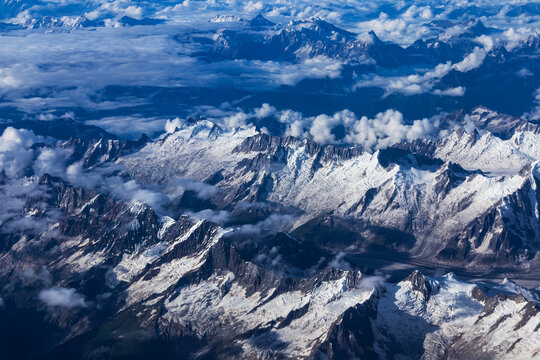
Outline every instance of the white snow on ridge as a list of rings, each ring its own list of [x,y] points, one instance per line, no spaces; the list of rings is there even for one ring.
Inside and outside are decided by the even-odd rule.
[[[195,126],[185,127],[153,143],[147,145],[135,154],[123,158],[119,161],[142,182],[162,182],[177,176],[187,177],[202,180],[222,169],[229,169],[246,156],[241,154],[233,154],[232,150],[246,138],[257,133],[252,127],[231,129],[220,135],[219,130],[209,121],[199,121]]]
[[[474,170],[481,170],[496,175],[506,175],[518,173],[525,165],[540,159],[540,136],[531,132],[517,132],[510,140],[503,140],[486,132],[477,139],[478,134],[461,134],[457,131],[452,133],[447,137],[440,141],[441,146],[437,147],[434,155],[441,159],[459,164],[465,169]]]
[[[216,15],[216,16],[209,20],[209,22],[216,23],[225,23],[238,22],[243,20],[239,17],[234,15]]]
[[[273,322],[283,321],[290,312],[308,306],[307,313],[293,320],[286,326],[275,329],[270,334],[266,333],[238,342],[246,354],[251,354],[256,357],[260,351],[255,344],[259,342],[273,342],[272,348],[296,358],[308,357],[316,344],[324,340],[330,328],[347,309],[368,300],[374,294],[375,288],[360,286],[351,290],[347,286],[347,273],[340,279],[333,281],[325,281],[315,288],[306,293],[296,291],[283,293],[268,300],[272,295],[272,291],[265,295],[257,292],[247,297],[246,290],[234,282],[234,275],[230,273],[211,278],[198,284],[183,288],[173,300],[165,302],[167,321],[185,325],[190,324],[197,333],[212,336],[214,331],[222,337],[221,329],[229,327],[241,331],[267,326]],[[203,325],[209,323],[216,324],[213,330]],[[236,334],[230,333],[231,339]],[[224,288],[228,289],[223,296]]]

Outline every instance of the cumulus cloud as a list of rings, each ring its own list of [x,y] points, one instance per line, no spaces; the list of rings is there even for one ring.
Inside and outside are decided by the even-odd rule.
[[[262,1],[256,1],[258,2],[253,1],[249,1],[244,7],[244,10],[249,13],[254,12],[259,12],[263,9],[263,5]]]
[[[240,127],[246,125],[247,123],[247,115],[243,112],[239,112],[231,116],[225,117],[223,120],[225,125],[230,128]]]
[[[71,184],[85,188],[108,194],[117,199],[130,203],[143,203],[148,205],[158,213],[163,214],[168,214],[163,206],[168,203],[169,197],[158,189],[153,190],[142,186],[135,179],[125,179],[118,175],[117,171],[122,169],[119,166],[112,164],[89,170],[84,169],[81,162],[77,162],[68,166],[66,170],[66,178]]]
[[[210,199],[219,189],[218,187],[201,182],[194,179],[186,178],[174,177],[160,185],[152,185],[146,186],[133,179],[126,179],[117,173],[123,169],[117,164],[109,164],[89,170],[84,169],[81,162],[77,162],[68,166],[66,170],[66,178],[71,184],[99,192],[108,194],[114,198],[133,204],[136,203],[143,203],[149,206],[155,211],[160,214],[174,216],[178,215],[177,211],[167,206],[177,199],[182,197],[186,191],[194,192],[196,197],[202,200]],[[200,216],[211,214],[207,212]],[[193,214],[194,218],[199,215]],[[218,214],[223,218],[223,214]]]
[[[101,3],[97,8],[91,11],[86,12],[85,15],[88,19],[93,20],[97,19],[97,18],[109,15],[110,16],[120,17],[127,16],[138,19],[142,17],[143,13],[143,9],[141,7],[134,5],[129,1],[121,0],[114,0],[110,1],[97,1],[97,3]]]
[[[76,292],[76,290],[72,288],[53,287],[51,288],[42,290],[38,296],[40,300],[48,306],[51,307],[78,308],[84,308],[88,306],[87,302],[85,300],[84,296]]]
[[[143,188],[134,180],[123,181],[120,177],[110,177],[106,179],[107,185],[111,194],[115,197],[131,203],[138,203],[136,202],[144,203],[148,205],[158,212],[163,212],[162,205],[167,202],[167,196],[159,192],[144,188]]]
[[[534,75],[534,73],[533,72],[526,68],[521,68],[517,73],[518,76],[523,77],[529,77]]]
[[[9,177],[15,177],[22,176],[25,170],[31,163],[33,159],[34,153],[33,149],[29,148],[39,139],[32,131],[24,129],[15,129],[12,127],[7,127],[0,137],[0,171],[4,171]]]
[[[451,11],[464,6],[464,2],[452,1],[442,7],[427,1],[390,3],[381,1],[366,2],[318,1],[225,1],[139,2],[122,0],[77,2],[78,16],[83,8],[90,19],[113,18],[111,24],[123,15],[139,18],[156,16],[168,21],[157,26],[84,29],[69,31],[30,31],[2,37],[3,50],[0,54],[0,94],[5,106],[15,107],[25,112],[35,112],[67,107],[80,107],[92,111],[124,108],[126,113],[133,111],[133,115],[111,116],[101,119],[91,119],[91,123],[105,128],[113,133],[135,137],[141,132],[152,133],[161,129],[169,117],[179,115],[172,110],[160,108],[162,117],[157,115],[147,116],[137,113],[139,107],[155,101],[148,93],[111,99],[104,95],[103,89],[110,87],[137,87],[176,88],[181,87],[236,88],[250,91],[274,89],[284,85],[294,86],[305,78],[327,78],[336,79],[342,76],[343,66],[339,61],[325,57],[304,58],[300,55],[298,63],[241,60],[227,61],[202,61],[194,55],[206,46],[193,41],[194,34],[207,39],[223,26],[208,23],[208,19],[218,14],[233,15],[247,19],[259,12],[276,17],[270,20],[284,24],[290,21],[318,16],[346,29],[358,32],[361,38],[373,29],[383,40],[392,41],[404,46],[419,38],[435,37],[441,31],[428,24],[433,20],[443,20]],[[482,63],[482,49],[487,51],[490,42],[497,45],[499,38],[507,42],[507,49],[511,49],[540,27],[534,18],[512,18],[512,22],[498,14],[487,15],[482,20],[486,25],[498,27],[504,32],[477,39],[483,45],[453,67],[459,71],[467,71]],[[374,78],[380,86],[390,92],[399,92],[407,95],[430,92],[443,96],[461,96],[460,88],[455,86],[454,91],[433,90],[434,79],[427,78],[422,69],[409,75]],[[40,17],[39,10],[32,8],[26,17]],[[48,2],[47,12],[55,7],[66,2]],[[483,2],[477,6],[495,7],[502,5],[501,1],[494,5]],[[465,27],[460,24],[453,29],[461,30]]]
[[[416,120],[411,124],[405,124],[403,116],[400,112],[393,110],[387,110],[386,112],[377,114],[372,120],[364,116],[360,120],[355,122],[350,133],[346,136],[345,141],[352,143],[359,144],[369,149],[375,149],[384,148],[396,143],[406,140],[411,140],[423,137],[431,137],[436,130],[436,124],[427,119],[420,120]]]
[[[472,52],[467,55],[462,61],[457,63],[453,65],[453,68],[461,72],[467,72],[471,70],[475,69],[481,66],[487,54],[486,50],[479,47],[475,47]]]
[[[465,88],[460,86],[444,90],[438,89],[434,89],[439,80],[445,76],[452,70],[456,70],[462,72],[468,72],[481,66],[487,54],[494,45],[494,40],[490,37],[482,35],[475,40],[484,47],[475,47],[472,52],[466,55],[460,62],[453,64],[449,61],[448,62],[439,64],[434,68],[421,74],[417,73],[406,75],[385,77],[374,75],[366,75],[353,86],[353,90],[364,87],[379,87],[385,90],[384,97],[394,93],[401,93],[407,95],[411,95],[425,93],[431,93],[444,96],[463,96],[465,93]]]
[[[257,108],[253,111],[255,111],[255,117],[259,119],[266,118],[271,116],[275,114],[277,109],[267,103],[265,103],[259,108]]]
[[[32,267],[29,267],[17,274],[19,278],[25,286],[32,283],[36,282],[40,282],[46,286],[50,286],[52,283],[52,277],[50,273],[46,267],[42,267],[41,269],[37,270]]]
[[[494,39],[490,36],[485,35],[481,35],[475,39],[477,42],[483,45],[485,51],[488,52],[493,48],[495,43]]]
[[[341,74],[342,65],[340,61],[323,56],[304,59],[296,63],[283,63],[275,61],[243,60],[229,60],[208,62],[191,55],[201,51],[201,45],[191,40],[191,29],[178,29],[163,25],[148,27],[97,28],[91,31],[84,29],[71,32],[31,32],[18,36],[3,37],[3,50],[0,54],[0,95],[4,96],[3,103],[31,113],[54,110],[60,107],[82,107],[93,111],[140,106],[148,103],[147,94],[114,98],[104,97],[101,90],[108,86],[195,87],[228,88],[232,87],[252,90],[271,89],[284,85],[294,85],[305,78],[338,78]],[[135,130],[150,133],[158,130],[165,124],[167,117],[146,117],[136,114],[110,117],[99,119],[90,119],[91,123],[119,134],[129,133]]]
[[[39,152],[39,154],[33,164],[33,169],[35,174],[40,175],[47,173],[56,176],[64,176],[65,172],[65,164],[68,158],[72,153],[72,149],[57,148],[43,147]]]
[[[59,221],[61,214],[59,210],[47,208],[46,201],[50,195],[46,193],[44,188],[38,184],[37,178],[14,178],[10,179],[0,186],[0,232],[9,234],[24,231],[27,236],[43,233],[51,234],[55,230],[49,229],[49,225]],[[28,269],[30,278],[34,269]],[[31,198],[30,204],[26,201]]]
[[[362,34],[366,34],[372,30],[382,39],[394,42],[404,46],[408,45],[418,39],[426,36],[430,33],[430,29],[425,25],[426,21],[432,17],[431,9],[425,7],[419,8],[413,5],[400,16],[396,17],[392,17],[382,11],[377,18],[357,23],[354,30]]]
[[[273,116],[286,126],[285,135],[301,138],[308,138],[322,144],[349,144],[358,145],[370,151],[374,151],[381,148],[385,148],[399,142],[413,140],[419,138],[439,138],[446,135],[460,125],[452,123],[440,124],[441,116],[437,116],[409,121],[404,118],[402,113],[393,109],[389,109],[377,114],[372,118],[365,116],[359,118],[352,112],[348,110],[343,110],[330,115],[323,114],[305,117],[301,113],[290,110],[276,111]],[[434,92],[450,96],[459,96],[463,94],[465,88],[451,88],[444,90],[438,90]]]
[[[0,186],[0,204],[3,204],[0,208],[0,231],[6,232],[6,222],[12,218],[19,216],[23,211],[26,204],[25,197],[37,198],[43,195],[43,191],[37,183],[16,178],[14,179],[10,179]]]
[[[348,110],[344,110],[333,115],[334,116],[320,115],[310,120],[310,124],[309,133],[314,141],[321,143],[332,143],[336,142],[335,136],[331,131],[339,125],[342,125],[347,127],[354,123],[356,119],[354,114]]]

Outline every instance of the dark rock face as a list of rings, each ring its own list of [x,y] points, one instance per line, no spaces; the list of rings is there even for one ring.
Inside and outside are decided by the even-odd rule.
[[[416,270],[409,276],[405,280],[411,283],[413,291],[416,291],[421,294],[424,300],[428,300],[433,290],[432,285],[428,282],[427,282],[425,278],[420,271]]]
[[[286,358],[289,343],[276,337],[276,333],[314,316],[315,302],[308,301],[285,311],[272,321],[251,325],[237,322],[235,317],[225,321],[211,298],[225,299],[229,296],[240,301],[256,298],[260,300],[238,317],[248,316],[272,301],[297,294],[311,300],[315,291],[339,284],[340,290],[326,299],[335,307],[348,292],[368,290],[364,276],[357,271],[347,271],[312,262],[319,258],[331,259],[333,255],[307,239],[299,241],[284,233],[259,243],[235,244],[234,237],[222,237],[222,228],[208,221],[195,222],[183,215],[165,228],[163,219],[147,206],[141,204],[131,205],[113,200],[106,195],[74,187],[57,177],[44,175],[37,181],[43,192],[27,199],[27,209],[43,202],[49,208],[56,208],[62,214],[55,219],[57,232],[53,237],[40,236],[16,239],[13,247],[2,251],[0,295],[10,312],[0,310],[2,344],[8,357],[72,358],[101,357],[113,358],[158,356],[162,358],[250,358],[264,354]],[[344,307],[320,338],[310,345],[311,351],[305,358],[329,359],[358,358],[377,359],[391,355],[395,349],[382,337],[378,317],[379,300],[385,296],[385,291],[374,288],[366,300]],[[72,308],[47,305],[41,299],[42,290],[56,287],[72,290],[84,299],[84,305]],[[526,301],[521,295],[488,297],[480,289],[474,289],[471,296],[485,305],[478,321],[495,314],[494,309],[503,302],[510,301],[519,304]],[[428,302],[438,291],[418,270],[405,279],[424,302]],[[538,309],[534,303],[527,303],[520,313],[516,330],[537,319]],[[186,306],[195,288],[209,296],[207,306],[201,299],[190,306],[201,306],[196,318]],[[283,265],[290,266],[291,271],[277,271],[258,257],[275,255],[275,247]],[[29,338],[35,346],[26,350],[19,346],[23,328],[32,326],[36,337]],[[470,346],[457,342],[448,346],[448,355],[471,351]],[[153,253],[160,254],[138,267],[135,260]],[[254,343],[259,350],[250,353],[239,344]],[[181,271],[183,264],[188,262],[198,258],[196,265]],[[178,271],[163,277],[163,271],[174,268]],[[90,259],[96,264],[84,265],[83,259]],[[179,313],[174,304],[181,304],[184,310]],[[124,262],[131,257],[134,263]],[[124,276],[134,270],[133,276]]]
[[[278,161],[286,158],[288,149],[293,148],[304,147],[307,154],[311,156],[315,156],[318,162],[322,162],[341,161],[351,159],[362,154],[363,150],[358,147],[340,147],[331,145],[325,146],[316,143],[308,139],[304,140],[300,140],[290,136],[282,138],[277,136],[271,136],[264,134],[260,134],[246,139],[236,148],[232,152],[242,153],[257,152],[270,155]]]
[[[205,221],[196,224],[187,217],[180,217],[161,234],[162,220],[146,205],[129,206],[121,202],[116,202],[104,195],[73,187],[60,178],[45,175],[37,181],[44,191],[40,198],[34,197],[28,199],[28,209],[44,200],[48,207],[58,209],[62,214],[57,227],[59,233],[53,238],[32,238],[39,247],[23,245],[1,252],[7,267],[0,267],[3,277],[1,295],[13,315],[28,314],[20,326],[28,326],[29,322],[40,327],[35,329],[37,333],[48,331],[49,335],[34,339],[37,348],[24,350],[5,345],[8,356],[35,356],[47,358],[93,357],[92,351],[101,347],[109,357],[118,358],[121,354],[143,356],[154,351],[165,358],[180,356],[190,357],[201,351],[207,351],[209,343],[216,347],[208,353],[221,358],[222,351],[230,358],[234,352],[234,335],[248,338],[255,335],[240,329],[228,329],[226,323],[203,336],[196,330],[201,324],[171,322],[161,308],[163,299],[151,306],[142,303],[163,297],[171,302],[181,294],[184,287],[197,286],[218,276],[231,276],[235,281],[221,285],[221,296],[225,296],[233,284],[246,289],[245,297],[260,294],[274,298],[290,292],[307,293],[327,282],[337,281],[345,276],[345,289],[360,287],[362,277],[359,273],[327,268],[310,278],[296,278],[265,270],[243,259],[228,239],[220,239],[218,225]],[[171,282],[163,291],[136,299],[124,311],[126,291],[130,286],[139,282],[158,282],[160,270],[182,259],[199,257],[203,260],[199,265]],[[163,246],[168,243],[169,249],[154,261],[149,263],[129,282],[113,278],[112,286],[110,269],[118,266],[124,257],[158,246],[155,251]],[[72,309],[39,305],[39,293],[44,285],[50,287],[52,281],[66,288],[73,287],[84,296],[86,306]],[[25,292],[18,291],[16,283],[25,269],[42,266],[46,275],[33,289],[27,286]],[[257,329],[257,336],[268,336],[275,329],[279,329],[302,317],[306,310],[290,311],[287,316],[266,329]],[[86,270],[74,272],[73,263],[61,261],[70,257],[79,258],[106,256],[100,262]],[[17,324],[6,339],[18,340],[19,329]],[[125,341],[112,337],[115,333],[125,334]],[[79,239],[74,247],[67,244],[68,239]],[[17,269],[14,273],[8,264],[15,262]],[[9,321],[8,313],[1,312],[0,317]],[[4,334],[8,329],[1,325],[0,329]],[[27,312],[37,306],[38,312]],[[297,251],[293,242],[291,252]]]
[[[376,316],[376,311],[372,303],[365,303],[348,309],[334,325],[331,329],[327,340],[320,345],[314,357],[316,359],[350,359],[354,358],[369,359],[379,359],[380,355],[374,350],[375,337],[373,333],[373,320]]]
[[[430,277],[416,270],[408,276],[392,271],[399,284],[388,284],[370,277],[379,266],[420,262],[428,272],[439,266],[490,275],[534,269],[539,243],[540,181],[534,164],[527,164],[514,175],[517,184],[487,207],[477,204],[485,189],[471,186],[479,178],[492,186],[508,181],[505,176],[495,177],[496,183],[480,170],[465,170],[461,165],[439,159],[436,155],[442,146],[438,140],[419,140],[368,153],[359,147],[321,145],[309,140],[260,134],[241,137],[203,119],[188,119],[181,128],[153,143],[145,135],[135,142],[103,138],[70,139],[57,146],[74,150],[68,164],[79,162],[88,174],[135,157],[138,167],[149,165],[135,156],[153,147],[157,157],[174,166],[168,155],[159,154],[160,146],[185,151],[171,143],[176,140],[194,150],[175,164],[202,162],[213,167],[164,207],[175,212],[175,219],[164,216],[145,203],[117,201],[111,193],[73,186],[65,179],[49,175],[14,180],[0,172],[0,194],[18,207],[7,216],[0,212],[0,344],[9,358],[143,358],[155,355],[161,358],[308,358],[318,359],[419,357],[436,353],[449,359],[476,355],[478,345],[490,349],[480,356],[497,357],[492,344],[510,320],[516,343],[503,345],[504,351],[517,351],[526,340],[520,333],[537,327],[539,311],[534,300],[536,292],[509,285],[514,291],[478,287],[454,286],[457,279]],[[534,124],[517,121],[511,126],[487,110],[478,110],[473,119],[483,131],[499,131],[498,139],[509,138],[526,128],[535,135]],[[472,339],[459,332],[447,338],[440,319],[454,316],[454,305],[468,317],[466,324],[478,335]],[[457,132],[451,134],[464,148],[490,140],[479,132]],[[226,135],[228,154],[211,153],[219,159],[198,156],[216,143],[222,144]],[[214,213],[224,210],[227,220],[214,223],[195,211]],[[411,325],[406,334],[399,334],[390,327],[396,317]],[[36,330],[28,340],[33,347],[21,348],[23,334],[32,323]],[[333,189],[332,176],[345,180],[349,171],[354,174],[342,189]],[[292,189],[283,185],[304,186],[305,193],[287,197]],[[30,188],[9,197],[13,184]],[[123,180],[135,179],[136,171],[117,174]],[[463,120],[459,113],[445,120],[452,124]],[[451,220],[456,231],[440,231]],[[199,188],[213,190],[200,199]]]
[[[68,148],[73,148],[74,152],[68,162],[82,161],[82,166],[87,169],[108,162],[112,162],[122,156],[125,156],[138,150],[151,141],[144,133],[138,140],[127,140],[123,141],[115,139],[109,139],[105,138],[93,139],[87,141],[79,138],[77,139],[71,139],[62,144],[63,147]]]

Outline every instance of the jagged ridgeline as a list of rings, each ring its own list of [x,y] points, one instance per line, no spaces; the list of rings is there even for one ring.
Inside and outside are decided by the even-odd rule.
[[[233,359],[386,360],[540,359],[540,4],[495,0],[474,4],[459,0],[399,2],[287,1],[0,0],[0,359],[153,359],[226,360]]]
[[[538,292],[502,278],[506,275],[532,285],[538,273],[538,146],[538,126],[480,108],[469,114],[455,113],[446,122],[474,121],[477,131],[456,130],[439,140],[415,140],[372,152],[358,147],[320,145],[310,140],[266,135],[252,126],[228,129],[204,119],[190,119],[156,140],[122,141],[98,129],[67,121],[64,127],[75,126],[82,137],[30,146],[35,163],[28,165],[20,176],[1,175],[2,198],[14,207],[2,213],[1,317],[2,345],[7,357],[74,358],[84,357],[239,358],[420,358],[455,358],[483,356],[512,359],[517,355],[534,358],[538,350]],[[66,174],[40,175],[36,164],[45,148],[68,150]],[[164,200],[151,206],[120,196],[136,183],[138,192],[159,191]],[[76,166],[87,180],[99,174],[99,186],[70,176]],[[23,124],[42,136],[51,130],[40,122]],[[476,277],[492,280],[473,283],[458,279]],[[502,169],[493,166],[493,158],[510,165]],[[436,268],[455,271],[441,277]],[[412,269],[421,267],[428,276]]]

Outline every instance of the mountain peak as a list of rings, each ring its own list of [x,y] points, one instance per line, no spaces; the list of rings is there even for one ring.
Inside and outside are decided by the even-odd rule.
[[[374,30],[370,30],[369,33],[369,34],[371,37],[374,43],[382,43],[382,42],[378,36],[376,34]]]
[[[272,22],[265,18],[262,14],[259,14],[253,18],[249,21],[250,26],[253,27],[270,27],[275,25],[276,24]]]

